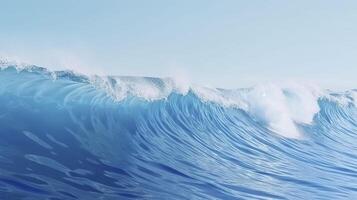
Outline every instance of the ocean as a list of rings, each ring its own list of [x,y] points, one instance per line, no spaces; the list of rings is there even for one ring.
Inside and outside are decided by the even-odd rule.
[[[278,84],[266,83],[249,88],[237,89],[224,89],[185,84],[172,78],[82,75],[71,71],[53,71],[37,66],[24,66],[2,63],[0,74],[0,200],[63,200],[82,199],[86,200],[151,199],[357,199],[357,90],[337,91],[322,89],[315,86],[295,83]]]

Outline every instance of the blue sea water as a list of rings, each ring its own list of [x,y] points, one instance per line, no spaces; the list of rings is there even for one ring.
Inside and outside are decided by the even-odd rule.
[[[68,71],[50,71],[45,68],[33,66],[22,67],[3,64],[0,74],[0,199],[10,200],[25,199],[37,200],[82,199],[268,199],[357,199],[357,91],[336,92],[298,85],[282,86],[270,84],[244,89],[231,90],[213,89],[197,86],[186,86],[168,78],[84,76]]]

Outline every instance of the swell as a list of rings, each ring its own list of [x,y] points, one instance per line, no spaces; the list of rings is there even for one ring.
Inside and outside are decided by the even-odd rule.
[[[50,72],[43,68],[34,67],[22,69],[8,66],[0,72],[0,125],[1,129],[0,152],[0,195],[14,199],[65,199],[131,198],[156,199],[295,199],[314,198],[327,199],[334,198],[341,199],[352,198],[356,193],[356,128],[356,110],[352,91],[336,94],[331,92],[323,95],[299,86],[281,88],[275,85],[261,86],[255,88],[235,90],[212,89],[195,86],[183,91],[170,79],[145,78],[81,76],[71,72]],[[301,139],[291,139],[290,128],[304,134]]]

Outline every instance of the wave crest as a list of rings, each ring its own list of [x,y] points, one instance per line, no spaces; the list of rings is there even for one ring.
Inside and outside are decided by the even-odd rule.
[[[272,83],[263,84],[250,88],[231,90],[209,88],[197,85],[189,85],[171,78],[136,77],[120,76],[89,76],[68,71],[51,71],[45,68],[32,65],[11,65],[7,63],[1,63],[2,71],[0,75],[5,76],[13,75],[11,79],[3,79],[8,81],[4,86],[12,83],[13,90],[18,92],[23,91],[26,83],[27,90],[32,91],[38,96],[44,92],[58,89],[59,80],[63,84],[59,91],[67,92],[65,100],[71,101],[80,99],[82,101],[101,102],[106,101],[110,98],[118,102],[123,101],[129,98],[137,98],[150,101],[162,100],[167,99],[170,95],[174,93],[182,95],[186,95],[191,92],[198,97],[201,101],[214,103],[224,107],[231,107],[243,110],[249,114],[253,119],[260,123],[264,124],[273,131],[283,136],[291,138],[301,138],[303,134],[299,130],[297,124],[312,124],[314,117],[320,110],[318,101],[323,98],[332,101],[348,103],[355,103],[356,96],[356,92],[352,90],[339,95],[320,89],[316,86],[293,83],[276,84]],[[63,90],[65,84],[82,84],[80,88],[69,90]],[[36,86],[36,79],[43,84]]]

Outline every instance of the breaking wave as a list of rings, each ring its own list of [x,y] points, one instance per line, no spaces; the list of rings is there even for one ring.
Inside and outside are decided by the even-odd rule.
[[[189,84],[169,78],[110,76],[87,76],[68,71],[52,71],[36,66],[20,66],[3,63],[0,74],[0,195],[1,199],[147,199],[330,199],[353,199],[357,194],[357,136],[356,104],[357,91],[336,92],[321,89],[315,86],[292,83],[279,84],[267,83],[250,88],[231,90],[212,88]]]

